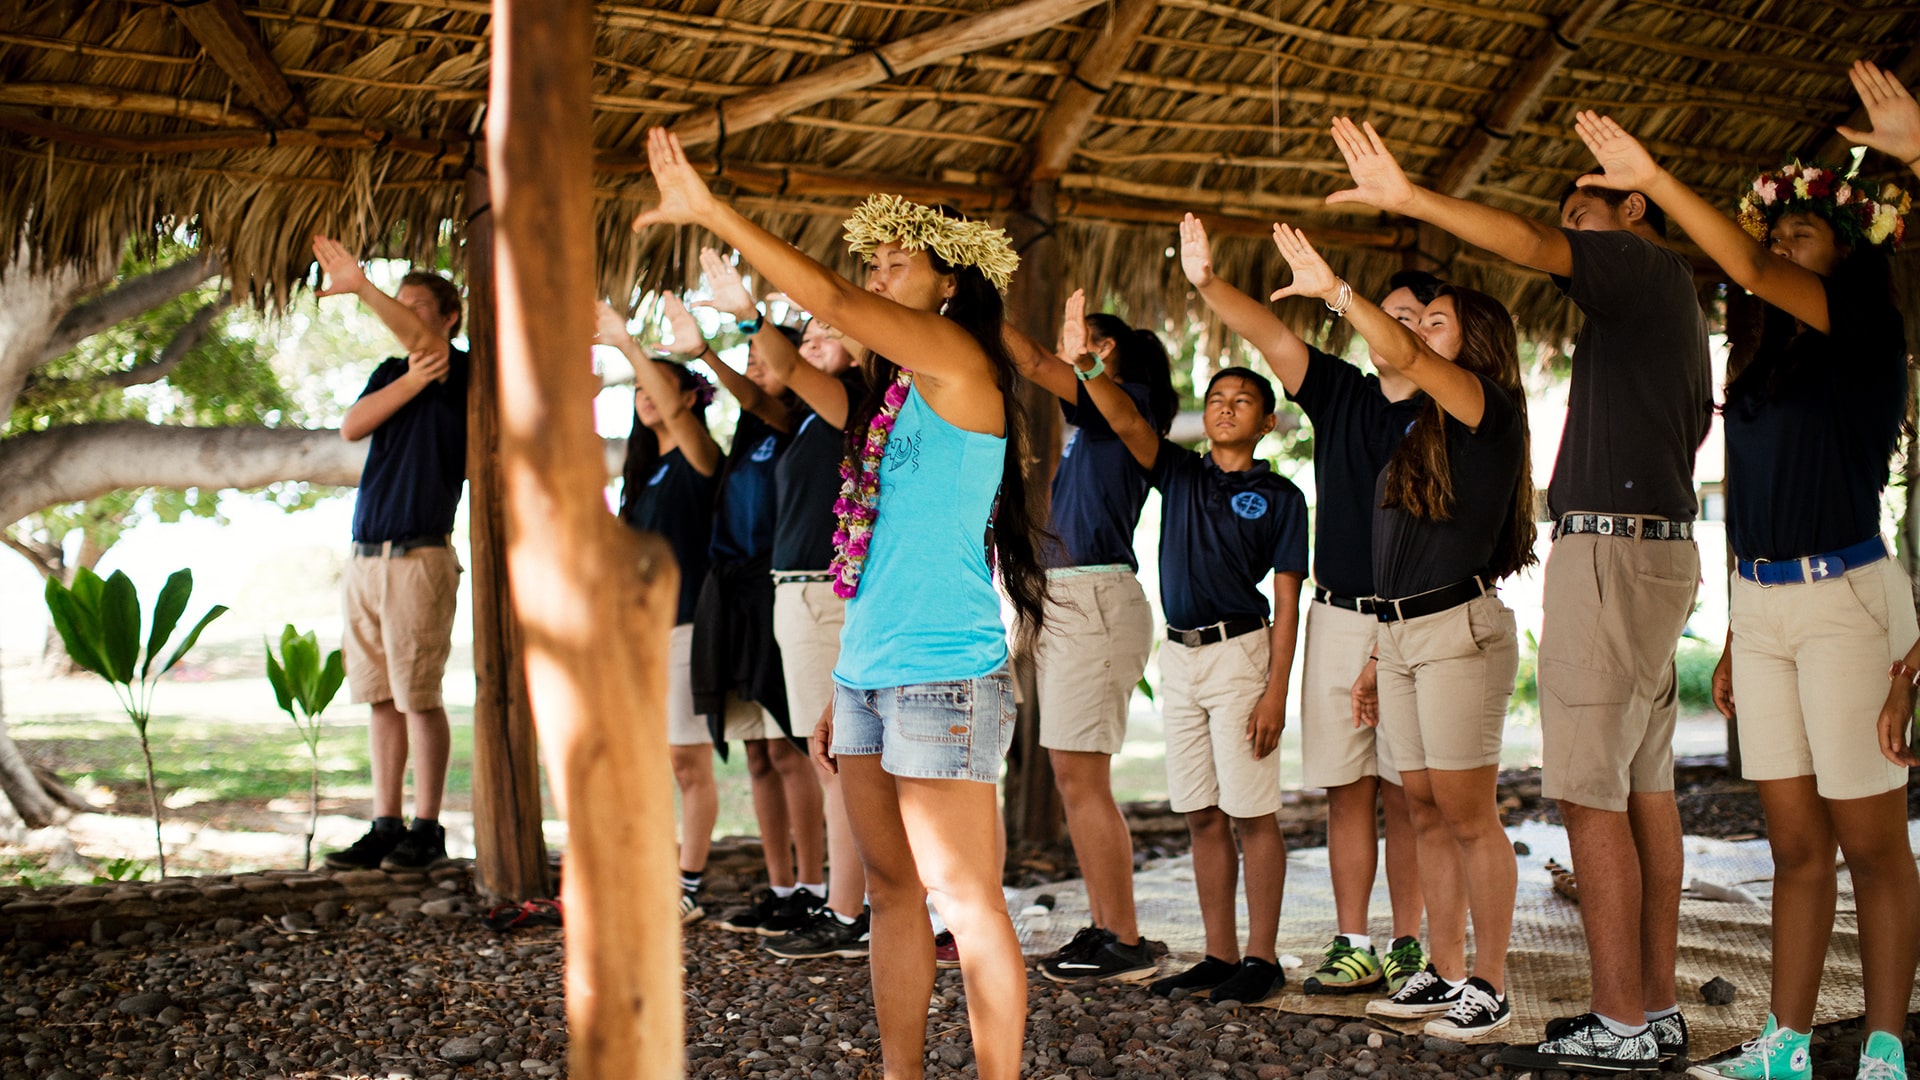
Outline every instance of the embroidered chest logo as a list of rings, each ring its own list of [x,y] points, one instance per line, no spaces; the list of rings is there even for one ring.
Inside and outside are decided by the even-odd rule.
[[[921,437],[919,433],[904,434],[896,430],[889,439],[886,446],[886,469],[891,472],[905,466],[917,473],[920,463],[920,445]]]
[[[1255,492],[1248,491],[1237,494],[1231,500],[1231,507],[1235,514],[1244,520],[1255,520],[1261,517],[1267,512],[1269,504],[1265,497]]]
[[[664,479],[669,470],[669,464],[662,463],[649,479],[646,486],[656,486]]]
[[[774,436],[767,436],[755,447],[750,456],[751,462],[762,463],[772,459],[776,446],[776,440]]]
[[[1061,455],[1063,460],[1072,456],[1079,437],[1080,432],[1077,427],[1068,437],[1063,446]]]

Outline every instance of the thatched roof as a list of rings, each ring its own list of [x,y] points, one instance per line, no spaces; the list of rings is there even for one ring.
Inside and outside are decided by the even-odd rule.
[[[638,149],[649,125],[676,124],[746,210],[815,254],[839,256],[838,220],[867,190],[890,189],[1001,216],[1030,172],[1055,172],[1069,281],[1126,296],[1137,312],[1185,307],[1185,287],[1167,251],[1180,210],[1213,215],[1221,273],[1252,291],[1272,285],[1278,262],[1260,232],[1275,217],[1308,224],[1363,287],[1412,262],[1421,237],[1407,223],[1325,209],[1319,198],[1345,182],[1325,125],[1337,113],[1374,119],[1415,175],[1524,213],[1548,217],[1561,184],[1590,161],[1569,128],[1577,107],[1608,109],[1686,180],[1728,203],[1749,173],[1793,153],[1834,152],[1830,129],[1855,113],[1845,65],[1865,54],[1915,81],[1920,5],[1883,3],[1645,0],[1056,0],[659,0],[600,3],[594,77],[600,265],[609,290],[686,278],[693,238],[628,232],[629,217],[651,197]],[[439,222],[464,218],[463,176],[482,128],[488,77],[488,4],[474,0],[101,0],[27,3],[0,12],[0,239],[50,258],[98,258],[160,221],[193,222],[255,299],[277,303],[310,268],[305,237],[320,231],[421,259],[435,249]],[[1563,329],[1570,313],[1545,284],[1462,254],[1451,265],[1456,277],[1490,281],[1536,333]],[[1007,7],[1052,9],[1012,37],[976,17]],[[811,82],[828,86],[823,99],[797,93]]]

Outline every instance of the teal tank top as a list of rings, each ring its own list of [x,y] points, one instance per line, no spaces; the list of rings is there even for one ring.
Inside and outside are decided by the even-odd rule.
[[[835,680],[853,689],[873,689],[976,678],[991,674],[1007,661],[1008,652],[999,596],[986,560],[985,538],[993,503],[1002,478],[1005,438],[963,430],[943,420],[912,387],[890,435],[880,473],[877,513],[857,595],[848,602]]]

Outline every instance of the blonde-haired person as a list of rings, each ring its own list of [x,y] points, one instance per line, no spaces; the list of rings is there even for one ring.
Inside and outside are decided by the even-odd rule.
[[[797,304],[870,348],[877,356],[870,395],[850,417],[846,483],[838,509],[836,587],[849,594],[833,710],[814,729],[815,758],[840,774],[871,897],[872,982],[886,1074],[907,1080],[924,1075],[927,1014],[937,960],[923,902],[931,896],[958,946],[978,1072],[985,1080],[1007,1080],[1020,1072],[1026,1001],[1025,967],[1000,887],[1004,851],[996,784],[1015,721],[1006,637],[993,578],[996,571],[1016,611],[1023,645],[1040,629],[1047,584],[1036,552],[1041,531],[1023,471],[1027,451],[1014,367],[1002,339],[1002,289],[1018,261],[1002,232],[887,195],[872,198],[847,221],[849,247],[870,265],[866,289],[858,288],[714,198],[671,133],[649,132],[649,159],[661,202],[635,219],[635,227],[700,224],[727,243]]]
[[[1761,1034],[1732,1058],[1690,1070],[1706,1080],[1803,1080],[1811,1075],[1810,1031],[1836,905],[1835,852],[1843,853],[1855,887],[1869,1035],[1860,1053],[1861,1080],[1893,1080],[1906,1074],[1901,1038],[1920,953],[1920,882],[1908,836],[1905,792],[1913,757],[1907,744],[1917,623],[1910,581],[1880,534],[1880,502],[1910,396],[1903,319],[1893,303],[1886,247],[1901,234],[1907,196],[1797,162],[1757,177],[1731,219],[1654,162],[1643,146],[1609,118],[1586,111],[1575,128],[1607,173],[1651,197],[1732,279],[1768,304],[1756,358],[1726,388],[1728,536],[1736,558],[1728,646],[1713,679],[1716,705],[1739,724],[1743,772],[1759,788],[1774,862],[1771,1013]]]

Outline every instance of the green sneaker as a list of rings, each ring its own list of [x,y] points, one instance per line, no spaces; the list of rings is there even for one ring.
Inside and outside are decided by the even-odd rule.
[[[1709,1064],[1693,1065],[1687,1074],[1699,1080],[1810,1080],[1810,1035],[1780,1027],[1771,1013],[1760,1036],[1742,1046],[1740,1053],[1729,1059]]]
[[[1907,1074],[1905,1064],[1904,1048],[1899,1036],[1885,1031],[1873,1031],[1863,1045],[1857,1073],[1857,1080],[1905,1080]]]
[[[1373,948],[1361,949],[1348,942],[1344,935],[1336,935],[1327,948],[1323,963],[1303,984],[1303,991],[1309,995],[1343,994],[1369,989],[1379,984],[1383,976],[1382,964]]]
[[[1382,976],[1389,996],[1397,994],[1409,979],[1427,967],[1427,955],[1416,937],[1405,936],[1394,940],[1382,963]]]

